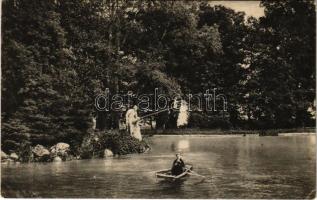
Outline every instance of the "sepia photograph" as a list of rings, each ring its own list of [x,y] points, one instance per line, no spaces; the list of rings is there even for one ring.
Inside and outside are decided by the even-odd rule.
[[[209,0],[1,0],[1,198],[68,198],[129,199],[316,199],[316,2],[312,0],[213,1]]]

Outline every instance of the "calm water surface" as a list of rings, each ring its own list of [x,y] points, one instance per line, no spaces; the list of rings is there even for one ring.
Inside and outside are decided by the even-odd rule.
[[[59,163],[2,164],[2,194],[10,197],[21,196],[28,197],[33,195],[40,197],[76,197],[117,198],[289,198],[306,198],[315,188],[316,165],[315,146],[316,141],[314,133],[304,135],[285,135],[277,137],[239,136],[155,136],[147,139],[153,149],[145,154],[124,156],[119,158],[107,159],[81,160]],[[185,162],[194,164],[195,171],[207,177],[204,181],[199,177],[191,176],[185,181],[172,183],[159,180],[155,178],[155,171],[162,169],[169,168],[175,156],[175,151],[183,151]]]

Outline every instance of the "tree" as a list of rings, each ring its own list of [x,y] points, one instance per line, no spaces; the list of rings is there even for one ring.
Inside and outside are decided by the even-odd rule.
[[[242,105],[242,97],[244,93],[242,84],[244,79],[246,78],[246,69],[242,66],[246,57],[246,46],[245,39],[248,33],[247,27],[245,23],[245,12],[236,12],[233,10],[220,5],[217,5],[212,7],[206,3],[201,3],[200,6],[199,19],[198,26],[202,28],[205,26],[212,26],[217,25],[222,46],[222,55],[217,57],[216,64],[211,65],[206,74],[209,76],[205,79],[209,81],[208,88],[211,89],[216,88],[224,94],[226,95],[228,102],[228,107],[229,119],[233,126],[239,126],[241,121],[239,110]]]
[[[259,19],[259,21],[253,20],[252,28],[253,32],[248,43],[251,47],[250,64],[250,74],[251,78],[248,84],[250,90],[248,99],[252,102],[250,107],[252,111],[252,115],[254,119],[260,122],[265,122],[263,126],[284,128],[294,126],[301,126],[309,124],[312,116],[308,111],[309,107],[313,107],[313,102],[315,94],[315,74],[314,70],[315,66],[315,7],[312,1],[290,1],[279,2],[263,1],[260,4],[265,7],[265,16]]]
[[[28,140],[34,143],[41,143],[45,145],[52,144],[59,141],[71,142],[84,134],[89,127],[89,122],[87,119],[87,110],[84,105],[78,103],[76,75],[75,71],[67,66],[68,50],[66,46],[66,34],[60,23],[61,17],[57,10],[57,3],[54,1],[33,1],[22,0],[18,1],[4,1],[3,25],[7,27],[3,33],[5,40],[3,44],[3,70],[7,76],[3,80],[2,92],[4,90],[3,105],[11,105],[8,102],[10,96],[15,96],[15,104],[7,108],[3,117],[2,136],[2,140],[16,140],[11,142],[16,144],[14,148],[22,142],[21,140]],[[14,81],[14,87],[11,91],[11,81]],[[17,77],[19,80],[12,80]]]

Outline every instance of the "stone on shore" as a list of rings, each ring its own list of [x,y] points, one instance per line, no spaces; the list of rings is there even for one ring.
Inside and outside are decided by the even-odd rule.
[[[18,160],[19,157],[18,156],[16,153],[11,153],[9,157],[11,159],[15,161]]]
[[[56,149],[58,149],[60,151],[64,151],[64,152],[69,150],[70,145],[66,143],[57,143],[56,145]]]
[[[32,150],[34,156],[34,160],[37,161],[48,161],[50,157],[50,152],[43,146],[38,144],[38,145],[35,146]]]
[[[53,162],[62,162],[62,158],[58,157],[60,156],[55,156],[57,157],[54,157]]]
[[[32,150],[33,154],[38,157],[49,156],[50,154],[50,152],[43,146],[38,144],[38,145],[35,146]]]
[[[51,157],[56,158],[54,157],[59,156],[61,159],[65,161],[66,160],[70,160],[71,158],[69,154],[70,149],[70,145],[66,143],[57,143],[57,144],[51,147],[50,150]]]
[[[52,154],[63,154],[68,153],[70,145],[66,143],[57,143],[57,144],[51,147],[50,150]]]
[[[113,152],[111,150],[107,149],[105,149],[104,152],[104,156],[105,158],[109,157],[113,157]]]
[[[8,156],[5,152],[1,151],[1,160],[5,160],[8,159]]]

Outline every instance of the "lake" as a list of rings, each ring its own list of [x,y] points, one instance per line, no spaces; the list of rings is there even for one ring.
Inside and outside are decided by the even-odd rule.
[[[261,198],[277,198],[282,199],[305,198],[316,188],[316,141],[315,134],[286,134],[276,137],[263,137],[248,135],[244,137],[240,135],[208,136],[154,136],[146,139],[152,148],[148,153],[106,159],[78,160],[58,163],[2,164],[2,195],[9,197],[40,197],[123,198]],[[169,182],[156,179],[154,171],[170,168],[177,151],[182,152],[185,163],[190,163],[194,165],[194,171],[206,177],[205,181],[199,176],[192,176],[181,182]]]

